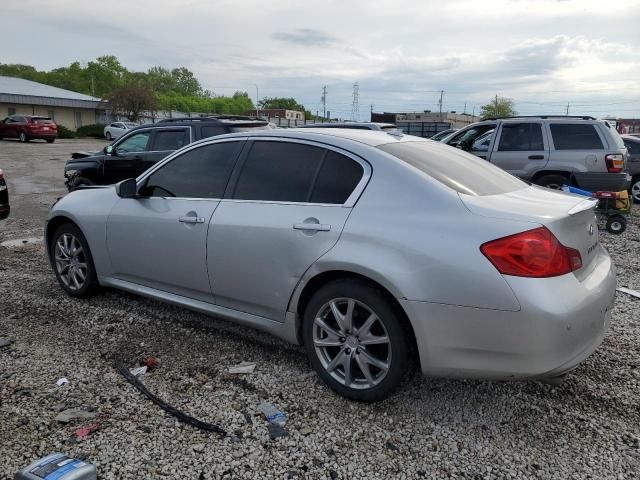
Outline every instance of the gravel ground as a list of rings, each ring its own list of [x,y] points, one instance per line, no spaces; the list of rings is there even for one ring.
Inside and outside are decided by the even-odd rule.
[[[609,333],[600,349],[558,386],[529,382],[490,382],[413,378],[395,397],[367,406],[348,401],[329,391],[312,372],[301,348],[290,346],[264,334],[205,316],[109,289],[89,300],[74,300],[64,295],[45,260],[41,244],[12,248],[0,247],[0,337],[13,337],[16,343],[0,349],[0,478],[10,478],[19,468],[56,450],[96,463],[101,479],[181,478],[188,479],[233,478],[487,478],[629,479],[640,477],[640,393],[639,300],[619,293]],[[61,166],[69,151],[102,147],[97,142],[62,142],[51,145],[0,142],[0,167],[8,173],[14,211],[10,220],[0,223],[0,241],[40,234],[47,205],[63,192]],[[146,386],[169,403],[202,420],[219,424],[228,432],[224,437],[179,423],[145,398],[113,369],[113,355],[120,354],[133,367],[145,354],[157,357],[161,364],[142,378]],[[640,209],[634,209],[628,232],[619,237],[600,234],[618,266],[620,285],[640,289]],[[288,437],[270,440],[258,405],[266,399],[288,414]],[[80,407],[96,412],[97,419],[76,419],[65,425],[54,419],[61,410]],[[258,366],[253,374],[231,375],[226,369],[243,361],[255,362]],[[81,440],[73,438],[74,430],[97,422],[100,428]],[[70,382],[58,388],[55,381],[65,376]],[[20,161],[28,149],[29,160]]]

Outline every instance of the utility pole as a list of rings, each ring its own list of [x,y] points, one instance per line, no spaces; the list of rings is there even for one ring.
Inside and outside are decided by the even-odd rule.
[[[441,123],[442,121],[442,107],[443,95],[444,91],[442,90],[441,89],[439,101],[439,117]]]
[[[467,104],[465,101],[464,105],[464,109],[463,113],[466,114],[466,108]]]
[[[327,87],[325,86],[323,86],[322,92],[321,101],[323,108],[323,118],[326,122],[326,103]]]
[[[259,89],[257,84],[252,84],[256,89],[256,118],[259,118]]]
[[[370,104],[370,121],[373,121],[372,117],[374,105],[372,104]]]
[[[569,114],[569,110],[570,104],[568,101],[566,108],[566,116],[570,115]]]
[[[355,121],[359,121],[359,98],[358,100],[359,92],[359,85],[356,81],[353,86],[353,98],[351,116],[351,120]]]
[[[498,111],[497,113],[498,107],[498,96],[496,93],[495,100],[495,111],[496,109],[495,113],[497,117]]]

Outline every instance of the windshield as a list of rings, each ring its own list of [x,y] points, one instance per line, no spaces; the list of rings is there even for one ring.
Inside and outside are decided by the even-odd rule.
[[[53,123],[51,119],[47,117],[32,117],[32,123],[43,124],[49,124]]]
[[[423,141],[393,143],[382,145],[378,148],[394,156],[460,193],[476,196],[492,195],[506,193],[527,187],[527,184],[499,168],[472,155],[436,143]]]

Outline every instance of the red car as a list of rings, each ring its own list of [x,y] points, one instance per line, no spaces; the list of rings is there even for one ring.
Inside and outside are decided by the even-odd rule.
[[[12,115],[0,122],[0,139],[7,138],[17,138],[22,142],[26,142],[33,139],[43,139],[50,143],[54,142],[58,134],[57,125],[50,118],[41,116],[19,115]]]

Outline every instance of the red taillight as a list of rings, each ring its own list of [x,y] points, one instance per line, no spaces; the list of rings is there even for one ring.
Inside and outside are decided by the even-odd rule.
[[[545,227],[538,228],[484,243],[479,249],[497,269],[502,274],[515,276],[540,278],[557,276],[569,273],[582,267],[582,260],[579,251],[562,245],[554,235]]]
[[[615,154],[609,154],[605,155],[605,162],[609,173],[618,173],[624,171],[624,156],[620,152]]]

